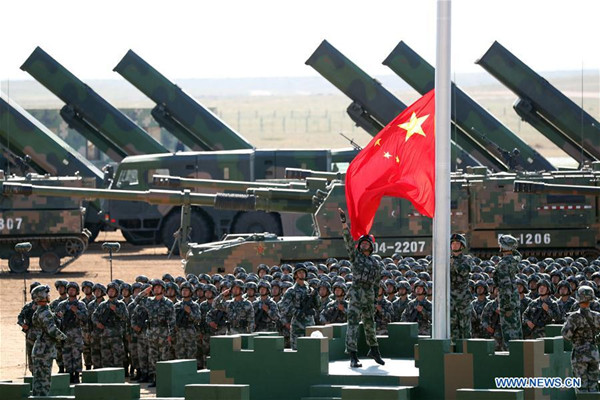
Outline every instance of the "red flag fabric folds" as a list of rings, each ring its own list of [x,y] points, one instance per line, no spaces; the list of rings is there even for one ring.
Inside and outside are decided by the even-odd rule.
[[[346,173],[345,191],[352,236],[356,241],[361,235],[368,234],[372,226],[375,214],[383,196],[407,198],[420,213],[432,218],[434,214],[435,202],[435,145],[434,124],[435,110],[434,91],[433,89],[406,109],[376,135],[351,163]]]

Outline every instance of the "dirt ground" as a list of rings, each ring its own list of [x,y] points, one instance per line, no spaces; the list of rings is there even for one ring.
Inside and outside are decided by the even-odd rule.
[[[176,256],[169,260],[167,249],[163,246],[132,246],[126,243],[119,232],[100,233],[96,242],[91,244],[87,251],[78,259],[56,275],[50,275],[42,272],[37,265],[37,259],[32,259],[29,274],[14,274],[9,272],[6,260],[2,260],[0,268],[0,380],[17,380],[31,373],[26,369],[25,358],[25,337],[17,323],[17,316],[24,304],[24,287],[28,288],[31,282],[38,281],[51,287],[51,299],[57,298],[57,293],[54,289],[54,280],[59,279],[73,280],[80,283],[84,280],[89,280],[106,284],[110,281],[110,267],[108,255],[101,248],[101,244],[105,241],[119,241],[121,245],[121,251],[113,256],[113,279],[120,279],[132,283],[137,275],[143,274],[151,278],[159,277],[168,272],[174,276],[183,275],[180,259]],[[142,393],[152,395],[145,388],[148,384],[143,384]],[[53,373],[58,371],[55,363]],[[31,300],[28,295],[27,301]]]

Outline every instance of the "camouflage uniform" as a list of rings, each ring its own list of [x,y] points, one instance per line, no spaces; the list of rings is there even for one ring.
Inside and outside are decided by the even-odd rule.
[[[129,315],[127,326],[127,333],[129,336],[129,350],[131,361],[132,368],[140,372],[141,373],[140,363],[139,362],[138,339],[138,334],[133,328],[133,316],[135,309],[137,305],[133,300],[127,306],[128,315]]]
[[[83,348],[83,356],[84,362],[86,369],[90,369],[92,365],[91,348],[91,333],[89,321],[89,314],[87,314],[87,310],[90,304],[96,299],[93,295],[89,297],[85,296],[80,300],[86,305],[86,313],[88,316],[88,322],[82,326],[83,342],[84,343]]]
[[[292,287],[288,289],[284,295],[280,305],[281,317],[282,324],[290,323],[290,345],[292,349],[296,349],[297,338],[305,335],[305,327],[315,325],[314,315],[315,309],[319,307],[318,301],[318,295],[317,291],[309,287],[306,283],[302,285],[295,283]]]
[[[56,349],[57,353],[56,360],[57,364],[59,367],[59,372],[64,372],[63,351],[63,342],[59,340],[56,344]],[[52,301],[49,305],[51,311],[55,314],[57,306],[63,301],[67,298],[66,294]]]
[[[33,314],[32,321],[33,326],[39,334],[36,339],[32,350],[33,368],[33,375],[32,396],[48,396],[50,391],[52,361],[57,355],[55,345],[57,341],[66,340],[66,335],[57,328],[55,321],[55,316],[47,305],[38,306]]]
[[[504,346],[508,346],[509,340],[522,339],[522,325],[520,309],[520,300],[515,279],[515,277],[519,270],[518,265],[521,258],[519,251],[513,250],[512,254],[503,256],[496,268],[493,279],[495,284],[499,290],[498,296],[500,311],[500,322],[503,338]]]
[[[259,297],[256,301],[253,302],[253,306],[255,314],[255,332],[277,332],[277,323],[280,318],[278,305],[273,301],[271,297],[267,296],[266,298]],[[268,306],[268,311],[263,310],[263,305]]]
[[[570,296],[569,296],[567,300],[564,300],[561,296],[556,302],[559,308],[560,314],[559,318],[555,321],[558,324],[563,324],[566,320],[567,315],[568,313],[576,302],[575,298]]]
[[[388,324],[393,321],[394,310],[391,302],[384,297],[378,299],[375,305],[375,317],[376,335],[388,335]]]
[[[101,341],[102,330],[99,329],[92,321],[91,317],[97,308],[100,303],[104,301],[100,298],[88,304],[88,325],[90,333],[90,347],[91,361],[94,369],[103,368],[102,362]]]
[[[175,315],[173,303],[165,297],[158,299],[154,297],[148,300],[145,306],[148,314],[148,325],[147,332],[148,346],[149,374],[155,377],[156,365],[156,361],[166,361],[170,359],[170,347],[167,341],[168,336],[173,337],[175,326]]]
[[[500,320],[498,304],[498,299],[493,299],[495,300],[490,301],[485,305],[483,310],[481,319],[482,323],[482,327],[485,332],[495,340],[495,350],[497,351],[506,350],[504,343],[503,338]],[[490,334],[487,328],[493,328],[494,332]]]
[[[68,336],[63,346],[63,360],[66,372],[73,373],[80,373],[82,369],[83,334],[82,327],[87,325],[87,308],[83,302],[76,299],[72,300],[68,299],[61,302],[57,307],[56,312],[61,314],[61,330]],[[73,306],[77,307],[77,311],[73,312],[70,308]]]
[[[401,322],[418,322],[418,327],[419,335],[424,335],[431,336],[432,303],[424,296],[423,300],[419,300],[416,298],[410,301],[402,315]],[[417,307],[419,305],[423,307],[422,312],[418,312]]]
[[[524,336],[525,339],[536,339],[545,337],[545,326],[552,323],[555,320],[560,318],[560,311],[558,305],[548,296],[543,300],[541,295],[530,303],[522,317],[524,325],[529,321],[535,324],[534,328],[529,331],[527,336]],[[549,308],[547,312],[541,307],[544,303],[548,305]],[[527,325],[526,328],[530,328]]]
[[[32,318],[36,309],[37,305],[34,301],[29,301],[31,302],[26,303],[19,314],[17,323],[22,327],[27,324],[27,330],[24,330],[26,337],[26,351],[29,371],[33,374],[33,367],[32,354],[33,346],[35,342],[38,332],[34,328],[32,324]]]
[[[451,289],[450,294],[450,308],[451,336],[454,342],[458,339],[466,339],[471,337],[472,296],[468,287],[469,276],[473,262],[471,257],[464,254],[457,255],[459,256],[452,255],[450,266],[450,285]]]
[[[408,295],[407,296],[403,296],[399,297],[392,303],[393,311],[393,322],[399,322],[401,319],[402,314],[408,305],[410,301],[410,299]]]
[[[132,342],[137,343],[137,359],[138,367],[140,370],[140,378],[146,378],[143,380],[147,380],[149,372],[149,347],[147,334],[148,326],[148,312],[145,304],[149,301],[148,297],[139,294],[130,305],[132,310],[130,319],[132,328]],[[139,331],[138,331],[134,328],[139,328]]]
[[[483,327],[482,320],[482,316],[485,306],[490,302],[486,297],[482,300],[476,298],[471,303],[473,311],[472,316],[471,322],[472,330],[472,338],[490,338],[489,332]]]
[[[586,308],[569,314],[561,332],[564,339],[571,341],[573,345],[571,357],[573,376],[581,378],[581,384],[580,391],[598,392],[599,369],[600,355],[594,338],[600,329],[600,313]],[[590,299],[594,297],[593,290],[587,286],[581,286],[578,291],[578,295],[582,294],[586,296]]]
[[[342,298],[340,299],[328,302],[326,306],[320,314],[319,318],[321,324],[346,323],[347,319],[348,301],[347,301]],[[343,305],[343,310],[339,310],[339,305]]]
[[[101,335],[100,340],[102,364],[103,367],[123,367],[125,352],[124,354],[123,334],[128,316],[127,307],[122,301],[115,298],[105,300],[100,303],[92,315],[92,323],[97,326],[98,322],[105,326],[101,331]],[[116,306],[114,311],[109,307]]]
[[[197,350],[196,338],[197,334],[196,329],[196,324],[200,322],[201,317],[200,306],[196,303],[190,300],[181,300],[174,305],[176,320],[176,330],[177,338],[176,355],[178,359],[195,359]],[[188,314],[184,308],[186,306],[190,307],[190,311]]]
[[[216,297],[213,303],[213,307],[218,310],[225,312],[229,323],[229,334],[245,334],[253,332],[254,328],[254,309],[252,305],[249,301],[244,299],[237,300],[233,299],[225,302],[224,297],[221,293],[220,295]]]
[[[351,236],[349,229],[343,228],[343,236],[346,248],[352,268],[353,281],[348,294],[349,301],[348,314],[348,326],[346,336],[346,352],[357,352],[357,347],[359,323],[362,318],[366,340],[369,347],[378,347],[376,335],[375,320],[375,300],[378,289],[378,284],[381,279],[381,269],[377,259],[372,256],[366,256],[358,251]]]

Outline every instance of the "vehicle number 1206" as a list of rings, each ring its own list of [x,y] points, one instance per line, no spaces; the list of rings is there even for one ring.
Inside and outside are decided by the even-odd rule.
[[[22,218],[0,218],[0,230],[6,230],[4,229],[11,230],[18,230],[21,228],[22,222]]]
[[[403,242],[396,242],[389,244],[385,242],[375,243],[374,250],[375,253],[384,253],[388,252],[399,253],[407,253],[411,254],[418,253],[422,253],[424,250],[426,242],[424,241],[405,241]]]

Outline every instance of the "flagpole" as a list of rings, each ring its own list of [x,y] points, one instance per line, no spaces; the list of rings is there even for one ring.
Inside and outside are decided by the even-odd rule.
[[[450,146],[451,74],[450,68],[451,58],[451,0],[437,0],[436,64],[435,73],[435,153],[436,159],[435,174],[435,215],[433,223],[433,314],[432,339],[450,339],[449,297],[450,275],[448,266],[450,257],[450,248],[449,241],[451,233],[450,228]]]

